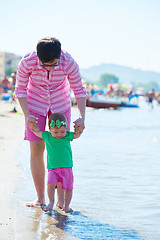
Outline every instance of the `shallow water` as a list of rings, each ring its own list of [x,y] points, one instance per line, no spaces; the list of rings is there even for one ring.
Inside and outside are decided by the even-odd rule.
[[[37,234],[37,239],[106,239],[110,240],[133,239],[139,239],[160,240],[160,230],[159,226],[160,218],[160,167],[159,160],[160,138],[160,107],[155,104],[154,109],[149,109],[146,103],[141,103],[140,108],[136,109],[123,108],[119,110],[95,110],[88,107],[86,117],[86,129],[83,135],[72,143],[74,159],[74,173],[75,177],[74,190],[74,194],[71,205],[74,211],[72,215],[68,216],[64,216],[56,212],[49,216],[39,209],[22,208],[23,214],[33,222],[33,229]],[[29,166],[29,147],[27,142],[22,141],[20,151],[18,154],[19,167],[22,168],[21,177],[25,187],[19,188],[19,197],[18,201],[23,203],[30,200],[35,199],[35,193],[30,171]],[[78,114],[76,109],[72,108],[72,117],[74,121]]]

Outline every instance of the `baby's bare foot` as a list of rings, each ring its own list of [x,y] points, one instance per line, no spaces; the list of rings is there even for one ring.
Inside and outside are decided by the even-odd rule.
[[[58,208],[63,209],[63,206],[57,203],[56,206]]]
[[[51,201],[46,207],[47,208],[44,210],[49,211],[51,212],[53,209],[53,203]]]
[[[74,211],[69,207],[67,207],[63,209],[65,213],[72,213]]]

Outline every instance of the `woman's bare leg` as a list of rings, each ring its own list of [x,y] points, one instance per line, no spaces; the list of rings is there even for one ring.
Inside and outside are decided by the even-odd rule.
[[[45,145],[43,141],[31,141],[30,143],[30,147],[31,155],[30,162],[32,175],[34,182],[37,194],[37,200],[36,200],[33,202],[25,204],[30,207],[33,207],[37,205],[45,204],[45,197],[44,193],[45,187],[45,168],[44,164],[43,155],[45,147]]]

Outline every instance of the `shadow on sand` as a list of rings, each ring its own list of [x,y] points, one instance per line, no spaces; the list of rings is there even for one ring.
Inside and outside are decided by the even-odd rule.
[[[142,240],[143,238],[136,231],[132,230],[121,229],[111,225],[99,222],[99,221],[86,216],[81,213],[82,212],[75,211],[70,215],[68,216],[64,215],[59,212],[55,210],[50,214],[46,213],[45,214],[49,217],[53,219],[54,219],[55,223],[49,224],[51,225],[62,230],[71,236],[76,237],[74,238],[89,240],[87,239],[98,240],[102,240],[106,239],[111,240],[128,240],[132,239],[137,240]]]

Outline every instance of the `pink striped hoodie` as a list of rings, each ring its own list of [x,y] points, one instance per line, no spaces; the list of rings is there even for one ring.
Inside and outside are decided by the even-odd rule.
[[[51,112],[59,112],[63,113],[68,110],[71,106],[70,95],[70,87],[73,91],[76,99],[86,97],[86,93],[85,89],[82,84],[81,78],[78,65],[75,61],[71,56],[71,55],[64,51],[61,52],[61,58],[60,56],[59,66],[56,67],[49,72],[49,78],[47,75],[47,70],[40,65],[39,60],[35,51],[27,54],[20,62],[18,66],[17,77],[16,82],[15,93],[17,98],[27,97],[28,104],[29,110],[30,110],[41,115],[46,116],[50,108]]]

